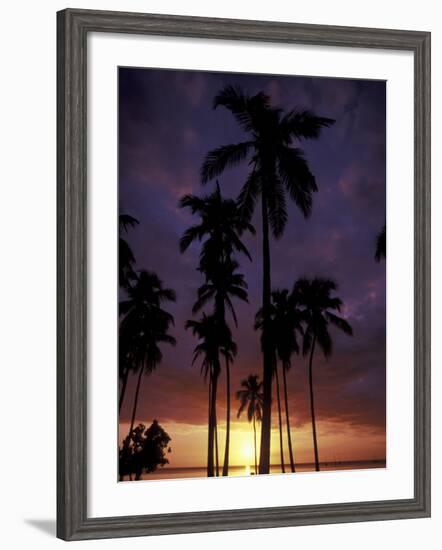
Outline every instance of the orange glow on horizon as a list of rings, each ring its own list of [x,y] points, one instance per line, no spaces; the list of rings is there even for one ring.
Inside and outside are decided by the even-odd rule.
[[[383,430],[366,427],[356,427],[347,422],[318,422],[319,457],[321,462],[341,462],[385,459],[386,447],[386,438]],[[171,467],[178,468],[185,467],[204,467],[206,463],[207,443],[207,425],[197,425],[172,422],[160,422],[172,439],[170,445],[172,452],[167,456]],[[245,466],[254,469],[254,442],[252,425],[244,421],[236,421],[231,423],[230,440],[230,466]],[[296,464],[309,463],[313,461],[311,425],[307,424],[290,429]],[[280,463],[279,429],[273,426],[271,444],[271,463],[276,465]],[[225,425],[218,425],[219,460],[222,465],[224,457],[225,435]],[[289,464],[289,457],[286,428],[283,424],[284,463]],[[124,423],[120,425],[120,441],[128,431],[129,425]],[[259,464],[260,426],[257,430],[257,459]],[[148,427],[150,421],[141,422]]]

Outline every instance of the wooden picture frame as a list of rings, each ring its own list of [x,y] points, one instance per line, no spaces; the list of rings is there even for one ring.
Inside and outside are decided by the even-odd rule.
[[[426,517],[430,516],[430,33],[423,32],[191,17],[185,17],[68,9],[57,13],[57,84],[58,88],[57,117],[58,130],[57,157],[58,282],[57,287],[58,310],[57,455],[57,536],[65,540],[152,535],[349,522]],[[415,131],[414,159],[415,225],[415,336],[414,379],[415,385],[414,426],[414,497],[410,499],[355,503],[297,506],[117,517],[87,518],[87,507],[87,225],[86,220],[87,198],[87,104],[87,37],[90,32],[142,34],[186,37],[383,49],[411,51],[414,55]]]

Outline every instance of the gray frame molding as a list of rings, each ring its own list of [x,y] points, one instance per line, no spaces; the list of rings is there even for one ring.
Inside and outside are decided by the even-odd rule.
[[[68,9],[57,13],[57,96],[57,190],[58,249],[57,276],[57,343],[57,536],[66,540],[153,535],[301,525],[426,517],[430,516],[430,33],[422,32],[283,23]],[[415,101],[415,341],[415,421],[414,474],[415,494],[413,499],[337,504],[115,517],[87,518],[87,436],[86,431],[87,355],[87,177],[86,168],[87,36],[89,32],[133,33],[202,38],[211,38],[402,50],[414,53]]]

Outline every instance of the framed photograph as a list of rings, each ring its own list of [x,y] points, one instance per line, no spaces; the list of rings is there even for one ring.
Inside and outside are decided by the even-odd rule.
[[[425,517],[430,513],[430,33],[67,9],[58,13],[58,396],[58,496],[57,531],[60,538],[71,540]]]

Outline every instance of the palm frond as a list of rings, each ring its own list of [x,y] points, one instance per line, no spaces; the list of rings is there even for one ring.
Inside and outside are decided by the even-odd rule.
[[[348,321],[332,313],[327,311],[325,315],[328,321],[340,330],[346,334],[352,336],[353,334],[353,330],[351,326]]]
[[[279,175],[291,198],[301,211],[305,218],[310,215],[312,207],[312,193],[317,192],[317,187],[315,179],[301,150],[296,148],[284,147],[279,150],[278,167]]]
[[[294,138],[297,139],[316,139],[320,136],[321,130],[334,124],[335,120],[330,118],[317,116],[309,110],[292,110],[281,119],[281,125],[282,131],[287,140]]]
[[[285,228],[288,219],[287,208],[284,190],[281,182],[277,180],[274,182],[272,190],[267,195],[268,217],[274,238],[280,238]]]
[[[139,224],[139,221],[134,217],[128,214],[120,214],[119,217],[119,225],[120,229],[122,229],[126,232],[129,227],[133,227]]]
[[[180,253],[184,253],[192,243],[197,240],[201,240],[203,236],[203,233],[201,225],[195,225],[186,229],[184,233],[180,239],[179,243]]]
[[[204,184],[223,173],[226,168],[236,166],[246,158],[253,146],[253,142],[248,141],[240,143],[221,146],[209,152],[206,156],[201,169],[201,181]]]
[[[180,208],[190,208],[192,215],[203,210],[205,205],[205,199],[192,194],[186,194],[180,199],[178,204]]]
[[[382,229],[379,233],[376,238],[376,247],[375,258],[378,263],[381,259],[386,257],[386,225],[384,225]]]
[[[252,132],[256,125],[256,118],[264,111],[270,107],[270,97],[261,92],[251,97],[247,95],[238,87],[227,85],[216,95],[213,101],[213,108],[215,109],[219,106],[223,106],[231,112],[242,129],[247,132]]]
[[[252,218],[257,198],[261,190],[260,179],[257,171],[252,170],[249,175],[238,196],[237,201],[241,214],[244,220],[250,221]]]
[[[327,326],[324,324],[316,328],[315,335],[317,343],[322,350],[325,357],[329,357],[332,353],[333,349],[333,343],[329,331],[327,330]]]

